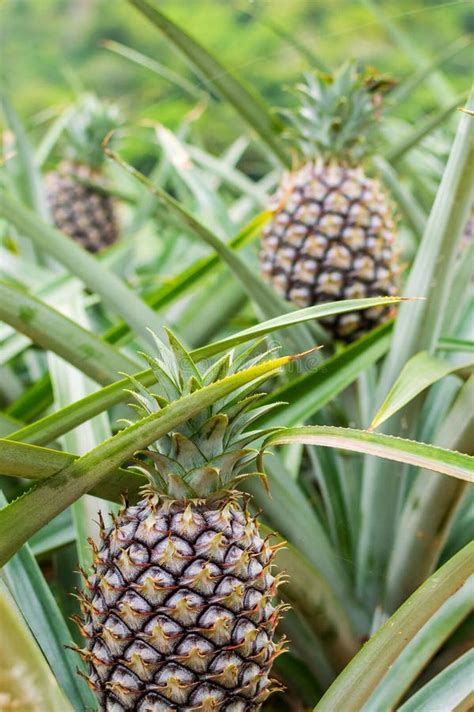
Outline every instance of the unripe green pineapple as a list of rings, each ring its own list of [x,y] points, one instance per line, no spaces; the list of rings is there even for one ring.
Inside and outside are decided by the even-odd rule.
[[[284,640],[273,640],[280,609],[273,601],[280,579],[271,573],[275,547],[260,536],[255,518],[249,512],[246,499],[234,486],[249,474],[255,474],[257,451],[248,446],[264,434],[260,431],[248,431],[248,425],[271,406],[254,407],[264,394],[252,394],[262,378],[200,413],[142,453],[136,467],[150,479],[141,499],[135,506],[127,506],[108,529],[101,527],[101,542],[94,552],[93,572],[86,580],[87,593],[80,596],[84,617],[80,624],[88,645],[79,653],[89,666],[89,683],[97,695],[101,710],[147,712],[249,712],[258,710],[274,687],[269,676],[273,660],[282,651]],[[157,377],[156,396],[137,383],[138,410],[145,416],[173,401],[246,366],[242,359],[225,356],[202,375],[174,336],[169,335],[171,350],[160,344],[161,360],[149,359]]]
[[[64,233],[68,235],[90,252],[97,252],[117,241],[119,232],[114,199],[107,193],[103,172],[104,153],[102,143],[107,134],[120,124],[120,115],[117,106],[101,103],[94,95],[86,95],[78,105],[71,117],[65,129],[66,141],[64,152],[67,159],[62,161],[55,170],[49,172],[45,178],[46,194],[54,223]]]
[[[285,176],[271,204],[273,216],[264,231],[260,255],[262,276],[272,284],[279,294],[300,307],[305,307],[337,300],[394,295],[398,289],[398,267],[395,246],[394,210],[390,199],[378,179],[367,176],[362,162],[369,153],[377,115],[377,103],[385,84],[361,75],[351,64],[346,64],[333,76],[308,74],[305,83],[299,87],[300,105],[296,112],[288,114],[293,125],[290,135],[296,139],[303,157],[303,164]],[[373,309],[330,317],[320,320],[336,339],[351,341],[388,318],[392,312],[392,307],[377,307]]]

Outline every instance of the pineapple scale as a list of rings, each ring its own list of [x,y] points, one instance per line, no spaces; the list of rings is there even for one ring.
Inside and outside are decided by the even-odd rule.
[[[395,246],[395,228],[392,205],[377,179],[368,178],[360,167],[352,167],[320,159],[307,163],[300,169],[286,176],[272,201],[273,217],[264,230],[260,254],[260,263],[262,275],[280,295],[300,307],[306,307],[338,300],[395,295],[398,289],[398,261]],[[351,341],[393,316],[393,307],[381,307],[324,318],[320,321],[335,337],[344,341]]]
[[[104,712],[218,712],[255,712],[273,689],[269,674],[273,660],[282,651],[283,641],[275,642],[273,638],[280,608],[272,603],[280,579],[271,572],[275,548],[260,537],[255,520],[241,504],[237,494],[209,505],[203,500],[179,501],[150,492],[137,505],[126,508],[109,529],[101,528],[101,546],[95,547],[93,571],[86,581],[87,593],[80,596],[83,619],[79,627],[87,640],[86,649],[79,651],[89,670],[88,680]]]

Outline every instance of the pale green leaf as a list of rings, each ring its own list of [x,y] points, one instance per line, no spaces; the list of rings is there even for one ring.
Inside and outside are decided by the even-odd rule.
[[[121,315],[131,328],[136,330],[143,338],[151,343],[149,328],[163,337],[162,324],[152,309],[145,304],[120,278],[104,268],[97,260],[69,238],[40,220],[37,215],[12,196],[4,194],[0,203],[0,215],[13,225],[22,234],[30,238],[33,243],[67,268],[80,279],[93,291],[100,295],[106,304],[117,313]]]
[[[78,455],[28,444],[0,439],[0,474],[7,476],[20,477],[37,481],[46,480],[66,468],[78,459]],[[127,492],[131,501],[135,501],[141,486],[145,485],[147,481],[144,476],[120,468],[116,468],[110,472],[110,477],[92,488],[89,493],[97,497],[120,503],[122,493]]]
[[[358,642],[344,607],[318,571],[301,553],[298,549],[288,544],[277,551],[275,562],[277,567],[287,575],[288,579],[279,591],[288,602],[305,617],[311,628],[324,645],[328,658],[337,671],[342,669],[358,651]],[[264,535],[271,535],[271,529],[264,525],[260,525]],[[283,541],[279,536],[274,543],[283,545]]]
[[[271,445],[297,442],[364,453],[391,460],[424,468],[470,482],[474,481],[474,457],[430,445],[383,434],[354,429],[329,426],[307,426],[298,428],[290,428],[278,431],[270,436],[266,442],[266,446]],[[383,472],[379,475],[383,478]]]
[[[273,318],[230,336],[213,344],[196,349],[194,353],[199,358],[203,359],[242,343],[248,340],[261,337],[296,324],[312,321],[326,316],[367,309],[381,305],[398,303],[401,299],[397,297],[370,297],[372,298],[337,301],[304,308]]]
[[[441,379],[449,375],[460,371],[471,370],[474,366],[473,361],[458,365],[453,364],[431,355],[424,350],[412,357],[405,365],[371,423],[370,429],[376,428],[427,388]]]
[[[360,712],[379,712],[386,709],[395,709],[400,700],[406,693],[427,664],[455,630],[469,614],[472,608],[472,602],[474,577],[472,577],[440,607],[414,637],[387,672],[373,694]]]
[[[194,99],[202,99],[208,96],[206,92],[185,79],[168,67],[149,57],[119,42],[111,40],[106,40],[102,42],[102,46],[114,53],[125,58],[130,61],[145,68],[177,86]]]
[[[338,710],[360,709],[368,700],[391,666],[428,621],[441,607],[466,581],[472,573],[472,562],[474,554],[474,543],[465,547],[430,577],[397,611],[362,648],[332,685],[316,706],[313,712],[334,712]]]
[[[126,162],[114,152],[107,150],[107,155],[121,166],[141,183],[145,185],[171,220],[177,222],[199,239],[212,248],[226,264],[240,282],[250,298],[254,301],[265,317],[271,318],[294,310],[292,306],[277,295],[271,286],[255,273],[241,256],[237,254],[224,242],[186,210],[181,204],[165,191],[152,183],[148,178]],[[295,327],[287,337],[293,350],[302,351],[313,346],[313,339],[311,333],[303,325]],[[324,340],[324,331],[321,336]]]
[[[452,663],[399,707],[399,712],[424,712],[437,709],[444,710],[456,710],[461,703],[469,697],[472,699],[474,672],[474,650],[469,650]]]
[[[132,372],[136,370],[136,363],[94,334],[43,302],[24,291],[0,281],[0,318],[28,337],[36,344],[56,353],[99,383],[104,384],[111,383],[117,379],[119,372]]]
[[[461,116],[452,149],[419,247],[404,289],[405,295],[427,298],[413,304],[401,303],[395,323],[390,350],[383,364],[373,406],[377,411],[406,362],[419,351],[435,351],[444,321],[451,309],[451,294],[454,282],[453,266],[468,213],[471,208],[474,185],[472,180],[473,150],[472,136],[473,126],[471,117]],[[380,592],[396,524],[397,509],[393,503],[401,501],[400,489],[403,485],[400,469],[384,464],[377,460],[366,458],[361,491],[361,530],[358,545],[356,571],[358,595],[374,604]],[[415,437],[419,419],[417,410],[413,409],[404,425],[407,437]],[[401,427],[399,415],[383,426],[389,433],[398,434]]]

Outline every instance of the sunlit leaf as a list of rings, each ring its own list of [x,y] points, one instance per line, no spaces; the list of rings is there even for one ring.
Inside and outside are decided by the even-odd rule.
[[[271,445],[297,442],[364,453],[395,461],[429,469],[452,477],[470,482],[474,481],[474,457],[426,444],[382,434],[348,428],[342,428],[330,426],[305,426],[298,428],[290,428],[278,431],[269,437],[266,444]]]

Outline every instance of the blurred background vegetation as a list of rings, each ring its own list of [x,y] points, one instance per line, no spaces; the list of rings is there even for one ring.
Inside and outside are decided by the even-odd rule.
[[[162,0],[160,7],[203,43],[229,68],[250,84],[275,106],[286,102],[284,89],[315,63],[333,67],[352,57],[404,79],[454,42],[474,30],[474,6],[468,1],[435,2],[431,0],[392,0],[377,4],[368,0],[332,0],[328,2],[312,0]],[[173,130],[196,103],[196,97],[163,77],[120,56],[103,46],[106,41],[121,43],[148,56],[202,88],[202,84],[181,61],[177,54],[142,16],[121,0],[6,0],[0,4],[1,37],[3,74],[12,103],[30,130],[41,132],[45,122],[58,113],[83,89],[96,91],[100,96],[118,100],[133,123],[148,120],[159,121]],[[439,94],[462,93],[468,88],[472,71],[472,52],[464,50],[449,60],[444,67],[449,84],[423,83],[402,108],[398,116],[412,121],[441,103]],[[221,150],[242,131],[242,126],[231,109],[221,104],[203,112],[194,125],[209,150]]]

